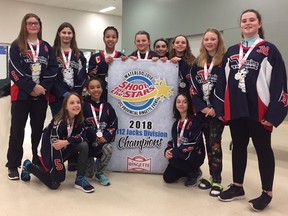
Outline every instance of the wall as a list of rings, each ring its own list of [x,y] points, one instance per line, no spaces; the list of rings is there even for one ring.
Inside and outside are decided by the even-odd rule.
[[[95,13],[52,7],[38,5],[34,4],[18,2],[12,2],[4,0],[0,0],[1,7],[0,20],[0,44],[10,43],[18,36],[22,19],[26,13],[32,12],[36,14],[41,18],[43,25],[43,39],[47,41],[52,45],[58,28],[61,23],[65,21],[69,22],[74,26],[76,33],[76,37],[79,48],[84,49],[104,49],[104,44],[102,39],[103,35],[103,31],[107,26],[112,25],[118,29],[120,37],[122,34],[122,18],[118,16],[104,15]],[[116,47],[119,51],[121,48],[121,37]]]
[[[263,20],[265,36],[268,40],[274,43],[280,50],[286,62],[288,62],[288,52],[286,38],[288,38],[288,14],[287,16],[288,1],[282,0],[276,0],[272,1],[266,0],[243,0],[239,1],[233,0],[219,0],[215,1],[209,0],[145,0],[123,0],[123,17],[122,15],[123,24],[122,46],[126,49],[128,55],[135,49],[133,41],[135,33],[140,30],[145,30],[150,33],[152,41],[158,38],[170,38],[179,34],[192,35],[202,34],[208,27],[213,27],[223,31],[224,38],[226,46],[234,44],[241,39],[239,25],[241,12],[249,8],[257,9],[261,13]]]

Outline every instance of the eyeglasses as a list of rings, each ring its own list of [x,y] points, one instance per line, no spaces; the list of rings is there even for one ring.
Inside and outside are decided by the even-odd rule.
[[[38,22],[28,22],[27,21],[26,26],[33,27],[31,26],[39,27],[40,25],[40,23]]]

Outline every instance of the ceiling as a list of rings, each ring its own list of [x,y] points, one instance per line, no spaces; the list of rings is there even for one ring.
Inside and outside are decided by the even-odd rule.
[[[113,10],[105,13],[111,15],[122,16],[122,0],[44,0],[46,1],[40,0],[11,0],[13,1],[24,2],[36,4],[49,6],[63,8],[78,10],[84,11],[91,12],[99,13],[99,10],[111,6],[113,6],[117,8]]]

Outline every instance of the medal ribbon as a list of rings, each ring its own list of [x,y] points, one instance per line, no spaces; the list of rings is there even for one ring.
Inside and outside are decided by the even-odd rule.
[[[70,123],[68,120],[67,129],[67,137],[70,137],[72,133],[74,125],[74,121],[73,119],[70,125]]]
[[[180,133],[178,133],[177,142],[177,143],[178,148],[181,144],[181,141],[183,136],[186,125],[188,120],[186,118],[182,126]],[[179,128],[179,126],[181,121],[179,119],[177,126],[177,131]]]
[[[33,43],[29,42],[28,43],[29,46],[32,53],[34,63],[38,60],[40,45],[39,41],[37,38],[36,45],[36,50],[34,50]]]
[[[72,51],[70,48],[67,59],[66,56],[63,50],[61,48],[61,51],[64,63],[66,68],[69,68],[70,67],[71,57]]]
[[[146,53],[144,59],[148,60],[146,59],[148,59],[149,51],[146,51]],[[137,51],[137,58],[140,59],[141,59],[141,56],[139,51]]]
[[[206,82],[208,78],[208,77],[211,73],[212,69],[214,65],[213,62],[213,58],[211,62],[211,63],[209,67],[210,68],[207,68],[207,64],[205,61],[204,68],[204,78]]]
[[[238,67],[239,65],[239,70],[241,70],[241,68],[245,63],[248,57],[252,51],[259,42],[263,41],[263,39],[262,39],[259,37],[258,37],[249,49],[247,53],[246,53],[244,57],[243,56],[243,47],[242,43],[240,43],[239,56],[239,60]]]
[[[115,50],[114,49],[113,53],[107,53],[105,49],[104,52],[103,51],[104,55],[105,59],[106,58],[110,56],[114,58],[115,54]]]
[[[95,122],[95,123],[97,127],[97,129],[100,129],[100,119],[102,114],[103,108],[103,102],[100,106],[99,111],[99,120],[98,122],[97,117],[94,106],[91,104],[90,105],[91,109]]]

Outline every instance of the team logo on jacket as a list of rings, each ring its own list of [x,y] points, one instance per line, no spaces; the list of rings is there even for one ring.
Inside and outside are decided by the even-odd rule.
[[[150,73],[140,70],[132,70],[124,75],[124,80],[110,91],[111,95],[119,100],[118,104],[123,111],[131,115],[136,116],[142,116],[148,114],[154,110],[160,102],[164,102],[167,98],[168,99],[174,94],[172,86],[167,85],[165,78],[154,78]]]
[[[283,92],[282,95],[282,101],[284,105],[284,107],[288,107],[288,93]]]

